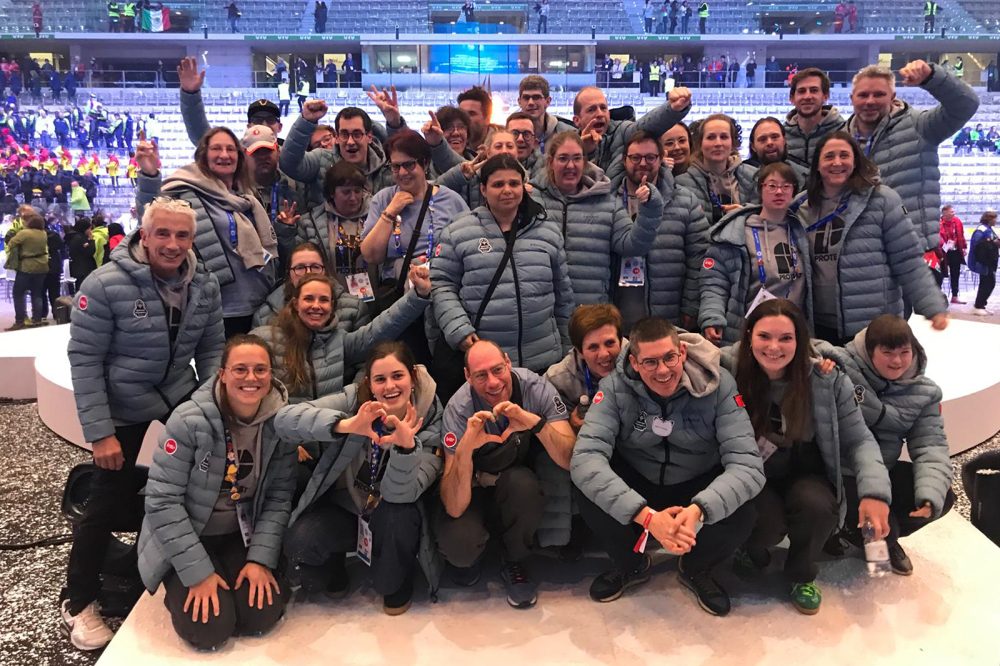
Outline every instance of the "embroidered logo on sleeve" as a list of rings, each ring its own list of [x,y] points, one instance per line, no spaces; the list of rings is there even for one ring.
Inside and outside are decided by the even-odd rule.
[[[449,449],[453,449],[456,447],[458,439],[454,432],[447,432],[444,438],[444,445]]]
[[[567,410],[566,406],[559,396],[553,396],[553,402],[555,410],[559,414],[566,414]]]
[[[598,391],[595,395],[592,402],[593,406],[601,403],[605,397],[603,391]]]
[[[741,408],[745,408],[746,407],[744,399],[741,394],[737,394],[734,396],[734,400],[737,406]]]
[[[704,260],[702,265],[704,269],[712,269],[715,265],[715,260],[707,256]]]
[[[864,402],[865,392],[865,387],[859,384],[854,386],[854,398],[855,402],[859,405]]]
[[[167,439],[164,443],[164,451],[169,455],[174,455],[177,449],[177,444],[176,440],[172,439]]]
[[[79,309],[83,311],[87,310],[88,304],[88,298],[84,295],[80,295],[78,303]]]

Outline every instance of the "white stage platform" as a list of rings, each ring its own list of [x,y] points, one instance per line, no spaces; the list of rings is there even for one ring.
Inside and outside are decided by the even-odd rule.
[[[557,569],[550,560],[551,578],[562,582],[541,584],[537,607],[522,611],[508,607],[499,580],[485,580],[472,589],[444,588],[436,605],[421,597],[407,614],[393,618],[382,614],[380,600],[371,590],[353,591],[344,601],[294,604],[274,632],[263,638],[234,639],[217,653],[199,653],[187,647],[174,633],[160,592],[155,598],[145,594],[98,662],[98,666],[154,666],[183,663],[209,663],[260,666],[282,664],[350,665],[537,664],[706,665],[846,664],[926,666],[996,666],[1000,652],[1000,607],[993,592],[1000,563],[1000,550],[960,516],[953,513],[903,541],[915,567],[914,576],[868,579],[858,558],[823,563],[818,580],[825,598],[818,616],[801,616],[786,600],[787,591],[774,567],[760,583],[741,583],[721,567],[719,578],[734,597],[733,613],[724,619],[710,616],[697,607],[691,594],[677,583],[672,561],[659,564],[651,582],[606,605],[592,602],[586,594],[593,574],[605,565],[595,559]]]
[[[910,322],[915,334],[927,350],[929,359],[927,374],[943,388],[942,411],[951,454],[960,453],[990,438],[1000,430],[1000,356],[988,344],[1000,338],[1000,325],[952,319],[945,332],[932,331],[928,321],[914,316]],[[77,419],[72,390],[70,368],[65,351],[69,340],[69,325],[0,333],[0,397],[25,399],[37,397],[39,413],[44,423],[57,434],[75,444],[87,448]],[[148,462],[158,429],[152,427],[145,440],[139,464]]]

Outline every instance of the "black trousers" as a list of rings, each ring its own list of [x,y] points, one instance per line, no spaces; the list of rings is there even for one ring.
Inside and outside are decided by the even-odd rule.
[[[787,533],[790,543],[784,570],[785,575],[792,583],[804,583],[814,581],[819,570],[816,562],[826,541],[839,523],[839,506],[834,488],[826,477],[818,474],[808,474],[775,481],[768,480],[760,494],[753,499],[757,512],[757,522],[748,542],[751,546],[770,547],[778,544]]]
[[[170,614],[174,629],[181,638],[197,649],[210,650],[217,648],[233,635],[259,636],[270,630],[280,619],[284,612],[288,596],[288,584],[280,570],[272,570],[279,589],[276,594],[272,589],[272,604],[268,605],[265,596],[264,607],[258,610],[256,598],[253,607],[249,605],[249,583],[244,581],[239,589],[235,584],[240,572],[247,562],[247,551],[239,532],[230,535],[202,537],[201,542],[208,553],[217,574],[223,578],[231,590],[217,589],[220,611],[218,616],[214,616],[214,608],[210,611],[208,623],[201,622],[200,612],[197,621],[192,620],[190,606],[185,614],[183,609],[189,590],[180,580],[175,571],[171,571],[164,580],[165,604]]]
[[[745,503],[727,517],[711,524],[704,524],[696,536],[696,545],[683,557],[685,570],[689,572],[707,571],[731,555],[750,535],[755,519],[755,511],[752,503]],[[640,565],[643,555],[632,551],[642,531],[641,527],[633,522],[623,525],[575,489],[581,514],[587,525],[593,532],[618,569],[631,571]],[[619,456],[615,455],[611,461],[612,470],[630,487],[641,495],[652,509],[659,511],[669,507],[688,505],[696,494],[703,490],[722,472],[721,467],[682,483],[670,485],[661,485],[651,482],[634,469]]]
[[[68,564],[67,581],[64,597],[68,599],[70,613],[75,614],[97,599],[101,587],[100,574],[106,555],[112,531],[122,530],[124,526],[135,522],[141,510],[141,498],[138,494],[139,487],[135,472],[135,465],[149,422],[116,427],[115,435],[122,446],[124,462],[120,470],[97,469],[91,480],[90,495],[81,520],[76,530]]]
[[[938,518],[915,518],[908,515],[917,508],[915,496],[913,466],[910,462],[898,461],[889,472],[892,489],[892,499],[889,517],[890,533],[886,540],[892,542],[912,534]],[[854,527],[857,523],[859,500],[855,477],[844,477],[847,514],[844,527]],[[955,494],[949,488],[940,516],[944,515],[950,511],[955,501]]]
[[[62,277],[62,273],[48,273],[45,279],[44,288],[47,299],[43,299],[42,306],[42,318],[47,318],[50,308],[54,313],[56,301],[60,295]]]
[[[30,273],[17,270],[14,282],[13,292],[15,315],[15,321],[22,324],[27,317],[25,302],[25,294],[30,291],[31,297],[31,315],[33,319],[40,320],[44,318],[43,310],[45,299],[45,280],[48,273]]]
[[[326,502],[322,499],[302,514],[285,534],[284,551],[290,565],[296,572],[303,587],[309,591],[322,590],[329,581],[330,560],[357,549],[357,516],[338,505]],[[388,595],[400,589],[407,579],[414,575],[422,527],[421,515],[416,503],[398,504],[382,500],[371,516],[369,524],[372,534],[372,559],[371,570],[373,585],[379,594]]]
[[[959,293],[959,282],[963,257],[961,250],[951,250],[946,253],[946,260],[948,268],[950,280],[951,292],[952,297],[957,297]]]
[[[981,273],[974,307],[980,309],[986,308],[987,303],[995,287],[996,281],[996,271],[983,274]]]
[[[541,522],[544,506],[544,498],[537,476],[528,467],[514,466],[501,472],[493,488],[473,488],[471,501],[465,512],[458,518],[449,517],[442,504],[437,507],[434,524],[439,549],[446,560],[455,567],[464,568],[472,566],[482,556],[491,535],[491,525],[498,532],[502,543],[504,556],[510,562],[524,561],[530,554],[536,532]]]

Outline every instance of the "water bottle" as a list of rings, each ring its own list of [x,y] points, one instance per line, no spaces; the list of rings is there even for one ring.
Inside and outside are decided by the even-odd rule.
[[[590,399],[588,395],[584,394],[585,395],[581,395],[578,406],[578,414],[581,419],[585,417],[590,405]]]
[[[870,520],[866,520],[862,529],[865,556],[869,577],[880,577],[888,574],[891,569],[887,544],[885,540],[877,537],[875,530]]]

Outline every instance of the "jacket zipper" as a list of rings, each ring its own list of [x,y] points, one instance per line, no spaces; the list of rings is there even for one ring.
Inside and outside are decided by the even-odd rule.
[[[667,437],[663,437],[660,442],[665,443],[664,450],[664,462],[661,464],[659,480],[659,485],[661,486],[665,485],[665,477],[666,469],[670,462],[669,441]],[[661,405],[660,407],[661,419],[666,420],[666,407]]]
[[[312,399],[318,399],[318,386],[316,372],[311,353],[313,345],[315,342],[316,335],[314,331],[311,335],[310,347],[309,348],[310,353],[308,359],[308,363],[310,370],[310,374],[312,386]]]
[[[510,264],[513,276],[515,293],[515,297],[517,304],[517,327],[518,333],[517,338],[518,364],[523,366],[523,354],[522,350],[523,332],[522,307],[521,302],[521,294],[515,259],[513,253],[511,253]]]

